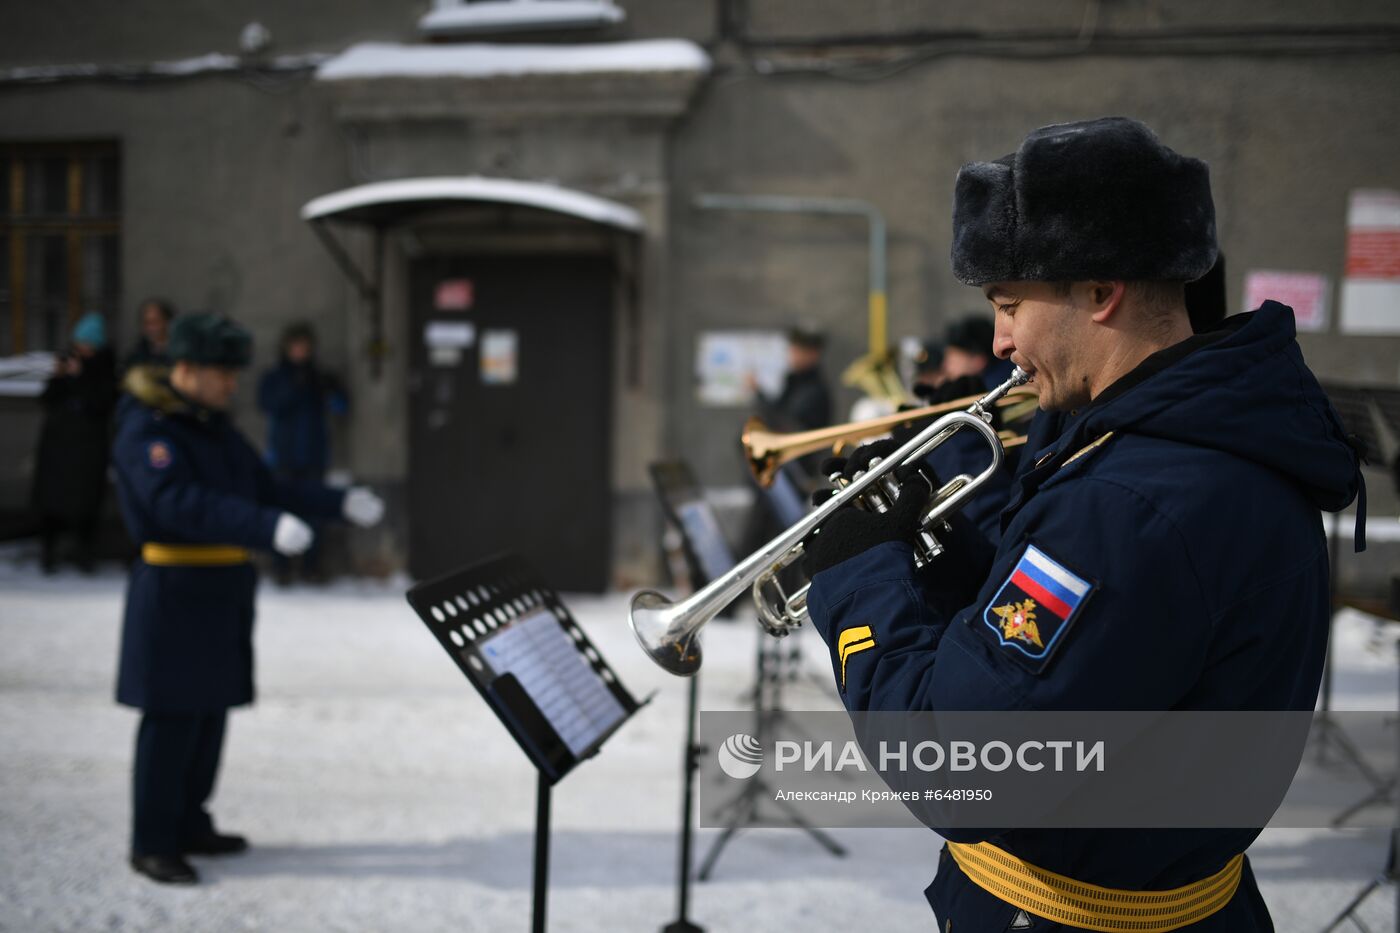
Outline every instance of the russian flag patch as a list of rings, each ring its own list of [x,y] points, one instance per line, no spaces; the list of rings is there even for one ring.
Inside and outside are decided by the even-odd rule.
[[[1030,544],[983,613],[983,623],[994,635],[999,645],[1035,674],[1043,670],[1095,587],[1094,583],[1071,571],[1036,546]]]

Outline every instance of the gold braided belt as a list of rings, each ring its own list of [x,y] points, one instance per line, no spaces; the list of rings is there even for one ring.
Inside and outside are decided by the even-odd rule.
[[[204,567],[241,565],[250,561],[250,553],[246,548],[223,544],[168,544],[148,542],[141,546],[141,558],[147,565],[170,567]]]
[[[963,844],[947,842],[951,855],[971,881],[997,898],[1037,916],[1092,931],[1133,931],[1137,933],[1165,933],[1208,917],[1223,908],[1233,896],[1241,880],[1244,854],[1235,855],[1218,873],[1184,887],[1158,891],[1134,891],[1113,889],[1077,881],[1033,865],[989,843]]]

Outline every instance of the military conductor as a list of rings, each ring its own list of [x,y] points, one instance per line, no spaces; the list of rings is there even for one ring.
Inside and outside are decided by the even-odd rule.
[[[254,697],[252,643],[256,573],[249,554],[259,548],[290,555],[306,551],[314,536],[305,519],[345,518],[364,527],[378,522],[383,503],[367,489],[338,490],[314,483],[278,483],[226,413],[240,374],[251,358],[249,332],[218,314],[191,314],[175,321],[168,348],[174,365],[167,378],[139,367],[131,373],[119,412],[113,459],[120,506],[130,535],[140,546],[140,558],[132,565],[126,598],[117,689],[118,702],[142,710],[135,751],[130,862],[136,871],[160,883],[195,883],[199,877],[185,856],[232,854],[248,847],[244,837],[218,832],[205,806],[213,791],[223,742],[227,709],[250,703]]]

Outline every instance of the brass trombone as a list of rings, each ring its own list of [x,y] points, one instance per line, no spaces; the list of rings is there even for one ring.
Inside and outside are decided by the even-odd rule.
[[[752,417],[745,423],[741,437],[748,465],[756,481],[765,488],[771,485],[779,469],[787,463],[812,453],[886,434],[907,423],[966,409],[978,400],[978,395],[874,418],[805,431],[785,433],[771,431],[759,417]],[[1014,422],[1033,413],[1038,406],[1038,395],[1032,388],[1019,388],[1009,392],[995,402],[1004,423]],[[1003,448],[1012,448],[1025,443],[1025,435],[1005,430],[999,433]]]

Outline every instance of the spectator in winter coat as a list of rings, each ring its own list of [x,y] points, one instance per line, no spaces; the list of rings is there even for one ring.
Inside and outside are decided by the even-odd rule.
[[[73,347],[56,357],[54,370],[40,398],[45,414],[36,455],[32,502],[39,517],[44,571],[50,573],[56,570],[60,535],[71,531],[77,538],[76,562],[83,571],[93,569],[99,515],[106,483],[111,414],[115,406],[117,388],[113,354],[108,347],[104,318],[94,311],[82,316],[72,332]]]
[[[168,350],[170,328],[175,315],[174,307],[166,300],[151,298],[142,303],[139,314],[142,334],[124,361],[124,368],[128,370],[134,367],[151,365],[168,368],[171,362]]]
[[[321,370],[315,358],[315,333],[308,324],[298,323],[290,326],[283,332],[280,362],[261,377],[258,392],[258,405],[268,419],[268,438],[264,457],[277,478],[289,482],[322,482],[330,462],[327,411],[343,415],[348,409],[347,397],[337,379]],[[319,548],[314,547],[301,557],[301,573],[312,581],[320,578]],[[274,563],[279,582],[289,582],[292,574],[291,561],[279,556]]]

